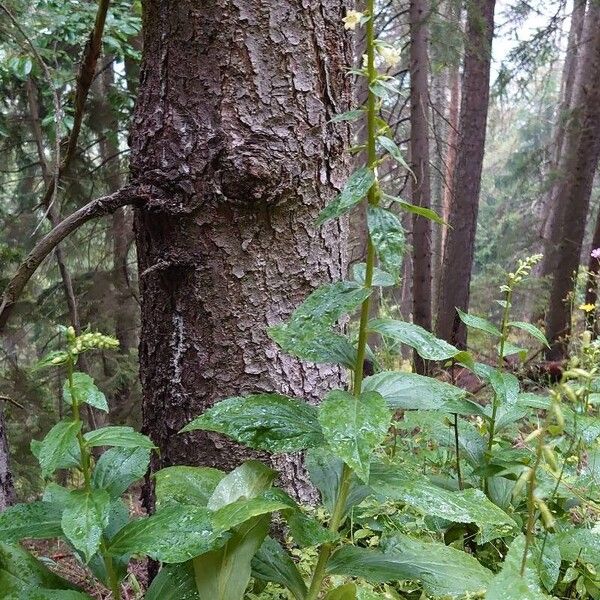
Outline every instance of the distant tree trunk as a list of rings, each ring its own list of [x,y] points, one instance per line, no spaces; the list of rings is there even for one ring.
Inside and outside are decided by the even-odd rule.
[[[546,277],[552,274],[556,269],[558,257],[558,248],[560,243],[563,223],[565,217],[562,206],[557,202],[557,196],[563,176],[559,169],[564,147],[565,135],[570,118],[570,110],[572,106],[574,85],[586,11],[587,0],[575,0],[572,13],[567,47],[561,81],[561,100],[557,112],[557,122],[554,135],[553,151],[550,169],[550,176],[553,181],[547,193],[541,212],[543,219],[541,231],[543,259],[538,270],[539,277]]]
[[[4,417],[3,406],[2,400],[0,400],[0,512],[12,503],[14,492],[12,478],[9,466],[9,458],[7,434]]]
[[[458,317],[456,309],[468,310],[470,291],[471,272],[474,255],[474,247],[485,142],[489,97],[491,48],[493,36],[495,0],[474,0],[468,3],[467,18],[467,35],[464,62],[460,124],[456,163],[453,176],[452,195],[448,222],[450,226],[446,236],[444,251],[444,267],[442,275],[436,330],[438,335],[462,348],[466,347],[466,329]]]
[[[588,259],[588,275],[586,284],[585,303],[595,305],[598,299],[598,280],[600,276],[600,259],[590,255]],[[586,314],[587,325],[589,330],[592,331],[594,338],[598,337],[599,330],[598,319],[599,315],[596,311],[592,311]],[[592,241],[592,250],[600,248],[600,211],[598,211]]]
[[[559,259],[555,270],[546,322],[546,334],[552,346],[547,355],[549,360],[560,360],[566,356],[571,319],[569,303],[565,301],[573,288],[573,278],[578,269],[592,187],[600,153],[600,3],[590,2],[586,15],[572,105],[572,118],[565,132],[563,155],[560,164],[561,178],[556,201],[565,215],[558,252]]]
[[[344,275],[345,225],[335,222],[318,231],[313,222],[324,205],[340,189],[348,175],[344,159],[349,142],[348,127],[325,123],[336,113],[347,110],[349,98],[347,68],[353,52],[341,22],[346,10],[346,0],[324,0],[307,3],[303,0],[213,0],[199,4],[192,0],[146,0],[143,4],[144,38],[140,86],[131,135],[131,178],[147,188],[153,199],[135,213],[135,229],[138,254],[141,306],[140,368],[143,391],[144,428],[161,450],[159,467],[176,463],[201,464],[230,469],[249,456],[247,451],[217,435],[206,433],[177,435],[181,427],[219,400],[229,396],[268,391],[282,392],[316,403],[328,389],[343,382],[340,368],[304,364],[281,353],[267,336],[267,327],[282,322],[319,284]],[[286,483],[301,497],[312,495],[297,456],[278,459]]]
[[[414,177],[411,181],[412,201],[415,205],[429,208],[431,203],[431,185],[429,139],[429,126],[428,27],[426,22],[429,17],[429,0],[410,0],[410,49],[411,109],[410,118],[411,128],[410,149],[411,165]],[[413,219],[413,311],[413,322],[428,330],[432,328],[431,297],[432,273],[431,246],[431,220],[415,215]],[[426,369],[426,365],[415,352],[415,364],[417,371],[423,373]]]

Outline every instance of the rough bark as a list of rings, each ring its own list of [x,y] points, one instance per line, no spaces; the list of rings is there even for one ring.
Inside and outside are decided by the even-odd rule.
[[[560,165],[561,178],[556,200],[565,215],[558,252],[559,259],[555,270],[546,322],[546,334],[552,346],[547,355],[549,360],[561,360],[566,354],[570,329],[570,303],[566,302],[567,297],[573,289],[573,279],[578,269],[592,187],[600,153],[600,4],[594,1],[589,4],[586,15],[572,105],[572,118],[565,133],[564,150]]]
[[[4,417],[2,400],[0,400],[0,512],[12,503],[14,492],[11,473],[9,466],[9,458],[7,434]]]
[[[347,175],[343,161],[348,141],[347,128],[325,123],[333,114],[347,109],[349,93],[345,67],[351,60],[351,46],[342,29],[345,0],[211,0],[200,7],[191,0],[148,0],[143,3],[144,46],[140,85],[131,138],[131,172],[133,181],[153,182],[162,192],[135,212],[141,300],[140,368],[143,391],[144,428],[161,449],[160,464],[182,463],[211,465],[230,470],[249,454],[216,434],[176,435],[184,424],[224,397],[263,391],[282,392],[316,402],[330,388],[341,383],[342,375],[336,367],[303,364],[280,353],[267,336],[266,327],[281,322],[319,284],[344,274],[344,224],[334,223],[318,231],[313,224],[317,213],[342,185]],[[302,497],[309,492],[295,458],[283,460],[289,485]]]
[[[411,165],[414,176],[411,180],[412,202],[416,205],[429,208],[431,201],[431,185],[429,139],[429,117],[428,34],[427,21],[430,9],[428,0],[412,0],[410,4],[410,46],[411,106],[410,118],[411,128],[410,151]],[[414,215],[412,228],[413,234],[413,322],[428,330],[432,329],[431,295],[432,275],[431,246],[431,220]],[[424,373],[426,366],[415,351],[415,366],[418,372]]]
[[[563,175],[560,171],[560,163],[564,148],[565,136],[570,117],[578,59],[580,52],[587,0],[575,0],[571,17],[567,48],[563,68],[561,80],[561,100],[557,112],[557,121],[554,134],[552,158],[550,168],[551,184],[542,207],[541,212],[543,219],[540,233],[542,242],[541,248],[544,256],[538,271],[539,277],[547,277],[555,271],[558,260],[558,252],[565,215],[561,205],[557,201],[557,196]]]
[[[466,329],[458,317],[456,309],[468,310],[471,277],[485,141],[489,97],[491,46],[493,37],[495,0],[474,0],[468,4],[467,17],[467,35],[464,62],[459,137],[457,147],[457,155],[453,178],[452,195],[448,222],[450,226],[446,236],[444,248],[444,261],[436,326],[437,335],[461,347],[466,347]]]

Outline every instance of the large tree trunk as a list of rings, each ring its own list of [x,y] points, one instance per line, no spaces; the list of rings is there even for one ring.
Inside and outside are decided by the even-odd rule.
[[[573,98],[573,93],[585,17],[587,0],[575,0],[571,17],[567,48],[563,68],[561,82],[561,100],[557,112],[557,121],[554,136],[553,151],[550,169],[550,175],[553,182],[548,191],[540,212],[543,218],[540,232],[542,244],[543,259],[537,272],[540,277],[546,277],[552,274],[556,270],[558,259],[558,248],[560,243],[563,223],[565,216],[561,206],[557,201],[557,197],[560,187],[560,182],[564,175],[559,171],[561,158],[564,150],[565,135],[568,125]]]
[[[556,200],[565,215],[558,252],[559,259],[554,275],[546,324],[546,333],[551,343],[551,348],[547,353],[549,360],[559,360],[566,355],[570,325],[570,303],[565,300],[573,288],[573,279],[578,269],[592,187],[600,153],[600,4],[592,1],[587,10],[580,52],[579,63],[572,103],[573,116],[565,133],[563,157],[560,164],[561,178]]]
[[[0,398],[0,512],[12,503],[13,497],[13,486],[11,474],[9,466],[9,454],[8,449],[7,434],[4,417],[3,408],[3,402]]]
[[[347,128],[325,123],[336,113],[348,109],[349,88],[345,69],[351,60],[351,46],[342,26],[346,0],[213,0],[199,4],[191,0],[146,0],[143,4],[143,61],[131,143],[132,180],[145,184],[154,198],[135,214],[141,301],[140,367],[144,398],[144,428],[161,449],[160,464],[187,463],[232,468],[247,456],[247,451],[214,434],[177,435],[181,427],[222,397],[274,390],[316,402],[329,388],[342,382],[342,372],[336,367],[305,364],[282,354],[269,339],[266,328],[284,320],[319,284],[344,275],[344,224],[334,223],[319,231],[313,224],[318,213],[348,177],[343,158],[349,141]],[[302,498],[309,490],[295,458],[284,461],[285,479]]]
[[[410,150],[411,164],[414,177],[412,181],[412,202],[416,205],[429,208],[431,201],[431,186],[429,140],[428,28],[426,21],[429,16],[429,0],[410,0],[410,43],[411,110],[410,117],[411,129]],[[432,326],[431,299],[432,271],[431,248],[431,221],[415,215],[413,219],[413,322],[429,330]],[[415,365],[418,372],[425,372],[425,364],[415,352]]]
[[[444,261],[436,326],[438,336],[451,342],[462,348],[466,347],[466,329],[458,317],[456,309],[468,310],[472,267],[486,133],[490,78],[491,45],[493,37],[495,0],[474,0],[468,4],[467,19],[467,34],[462,85],[462,97],[460,119],[460,128],[450,210],[448,221],[450,227],[446,236],[444,250]]]

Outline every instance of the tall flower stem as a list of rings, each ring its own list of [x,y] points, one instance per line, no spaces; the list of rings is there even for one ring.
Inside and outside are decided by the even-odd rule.
[[[366,37],[368,96],[366,110],[367,132],[367,165],[375,172],[375,180],[367,195],[368,206],[375,206],[379,205],[380,195],[379,184],[377,179],[376,126],[377,109],[378,101],[371,88],[373,83],[377,80],[377,71],[375,65],[375,41],[374,18],[375,0],[367,0],[365,12],[368,17],[366,25]],[[354,374],[352,392],[356,397],[361,394],[364,375],[364,362],[366,354],[370,300],[369,296],[361,305],[359,330],[356,360],[353,370]],[[342,471],[338,494],[329,524],[329,530],[333,533],[337,533],[344,520],[351,479],[352,470],[345,464]],[[334,549],[334,545],[329,542],[321,546],[306,600],[314,600],[318,598],[325,575],[327,563]],[[373,286],[373,273],[375,265],[375,248],[369,235],[367,245],[366,269],[364,286],[370,290]]]

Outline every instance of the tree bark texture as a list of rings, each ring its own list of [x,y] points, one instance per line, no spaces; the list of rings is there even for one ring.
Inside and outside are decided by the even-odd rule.
[[[572,116],[565,134],[563,155],[561,159],[560,170],[564,175],[560,181],[556,201],[564,215],[561,238],[558,250],[558,259],[552,286],[546,322],[546,333],[552,348],[547,352],[548,360],[559,360],[566,355],[571,318],[570,303],[566,300],[574,286],[573,279],[578,269],[593,182],[600,154],[600,3],[594,1],[589,3],[586,15],[572,105]]]
[[[573,93],[582,39],[583,27],[586,11],[587,0],[575,0],[571,17],[567,48],[563,68],[561,80],[561,100],[557,112],[557,121],[554,136],[553,151],[550,170],[550,175],[553,180],[542,208],[542,215],[543,219],[541,231],[543,259],[538,272],[540,277],[546,277],[552,274],[556,270],[558,258],[558,248],[560,243],[563,223],[565,216],[561,206],[557,201],[557,195],[560,188],[560,182],[564,175],[560,171],[560,163],[564,148],[565,135],[570,119],[570,111],[573,100]]]
[[[12,503],[14,492],[12,478],[9,466],[9,458],[7,434],[4,417],[3,406],[2,400],[0,400],[0,513]]]
[[[489,98],[491,49],[494,29],[494,18],[495,0],[474,0],[468,4],[467,17],[467,33],[463,71],[459,137],[457,147],[456,165],[454,170],[450,211],[448,222],[450,226],[446,236],[444,248],[444,261],[436,326],[437,335],[461,347],[466,347],[466,328],[459,319],[456,309],[468,310],[470,291],[471,272],[474,255],[474,248],[485,141]]]
[[[430,208],[431,200],[431,186],[429,136],[429,111],[428,42],[429,44],[427,21],[430,9],[428,0],[412,0],[410,4],[410,51],[411,105],[410,119],[411,127],[410,149],[411,165],[414,176],[411,180],[412,201],[415,205]],[[428,330],[432,328],[431,296],[432,274],[431,245],[431,221],[416,215],[413,218],[413,241],[412,245],[413,255],[413,322]],[[425,365],[415,351],[415,365],[418,372],[424,372]]]
[[[210,465],[229,470],[248,456],[248,452],[217,435],[202,433],[177,435],[181,427],[222,398],[258,392],[276,391],[317,402],[328,389],[342,383],[342,372],[336,367],[305,364],[282,354],[267,336],[267,327],[284,321],[317,285],[345,275],[345,224],[334,222],[319,230],[313,224],[318,213],[342,186],[347,176],[344,154],[349,142],[348,127],[325,123],[335,114],[348,109],[349,91],[345,68],[351,62],[352,48],[341,23],[346,9],[345,0],[213,0],[199,4],[190,0],[146,0],[143,4],[144,49],[139,92],[131,136],[131,177],[154,187],[156,195],[135,213],[141,300],[140,365],[144,399],[144,428],[161,450],[161,465],[180,463]],[[300,498],[310,493],[296,457],[287,457],[279,463]]]

